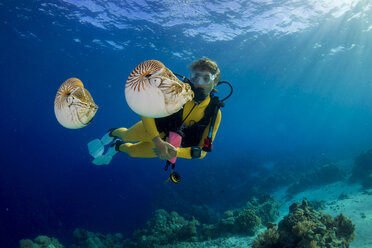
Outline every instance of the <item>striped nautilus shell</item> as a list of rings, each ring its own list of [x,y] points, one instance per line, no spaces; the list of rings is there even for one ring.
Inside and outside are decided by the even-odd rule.
[[[79,79],[75,78],[70,78],[63,83],[58,90],[55,98],[54,107],[55,114],[58,121],[61,125],[67,128],[74,129],[82,128],[91,122],[94,116],[97,111],[98,107],[94,102],[92,97],[88,91],[84,87],[83,83]]]
[[[148,60],[138,65],[130,74],[126,82],[125,91],[126,100],[131,109],[138,114],[142,116],[155,118],[166,117],[180,110],[187,101],[193,100],[194,94],[189,84],[185,84],[178,79],[174,74],[159,61],[155,60]]]

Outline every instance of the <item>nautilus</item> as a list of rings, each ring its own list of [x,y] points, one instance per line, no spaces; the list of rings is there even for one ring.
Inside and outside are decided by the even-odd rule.
[[[75,129],[81,128],[85,126],[90,123],[94,116],[97,111],[98,107],[94,102],[92,97],[88,91],[80,80],[76,78],[70,78],[65,81],[60,87],[57,92],[55,99],[54,106],[55,115],[59,123],[66,128]]]
[[[167,68],[160,61],[154,60],[148,60],[136,66],[127,79],[125,87],[125,97],[129,106],[133,111],[142,116],[155,118],[166,117],[178,111],[183,107],[185,103],[192,100],[194,95],[189,84],[186,84],[182,82]]]

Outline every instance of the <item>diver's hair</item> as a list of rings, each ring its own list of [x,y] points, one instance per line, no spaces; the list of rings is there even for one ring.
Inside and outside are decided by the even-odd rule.
[[[189,66],[191,70],[207,70],[211,72],[212,74],[216,75],[216,77],[214,81],[214,85],[215,84],[219,81],[220,77],[220,70],[216,62],[213,61],[206,57],[204,57],[202,58],[197,60],[191,63]]]

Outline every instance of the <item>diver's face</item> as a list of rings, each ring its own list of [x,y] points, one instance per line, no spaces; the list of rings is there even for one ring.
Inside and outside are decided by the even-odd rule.
[[[202,90],[209,94],[212,90],[214,87],[214,81],[215,77],[210,71],[201,69],[199,70],[194,70],[190,72],[190,80],[195,88],[204,89]]]
[[[210,71],[206,70],[199,69],[199,70],[194,69],[194,70],[190,72],[190,80],[192,84],[192,89],[194,92],[194,102],[198,104],[200,103],[209,96],[215,85],[214,86],[214,81],[215,77]]]

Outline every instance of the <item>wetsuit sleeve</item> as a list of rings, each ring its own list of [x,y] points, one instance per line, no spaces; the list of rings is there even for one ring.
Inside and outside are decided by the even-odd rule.
[[[156,126],[155,119],[153,118],[141,116],[142,121],[145,129],[149,135],[151,139],[151,140],[156,137],[160,135],[158,131]]]
[[[177,157],[188,159],[192,159],[191,154],[191,147],[185,147],[183,148],[177,148]],[[215,125],[213,131],[212,137],[212,141],[214,141],[216,133],[217,133],[220,124],[221,118],[221,112],[220,109],[217,115]],[[208,136],[209,129],[210,127],[210,123],[205,130],[204,130],[202,138],[199,144],[199,147],[202,148],[204,143],[204,139]],[[201,155],[200,159],[204,158],[207,153],[208,152],[202,151],[202,155]]]

